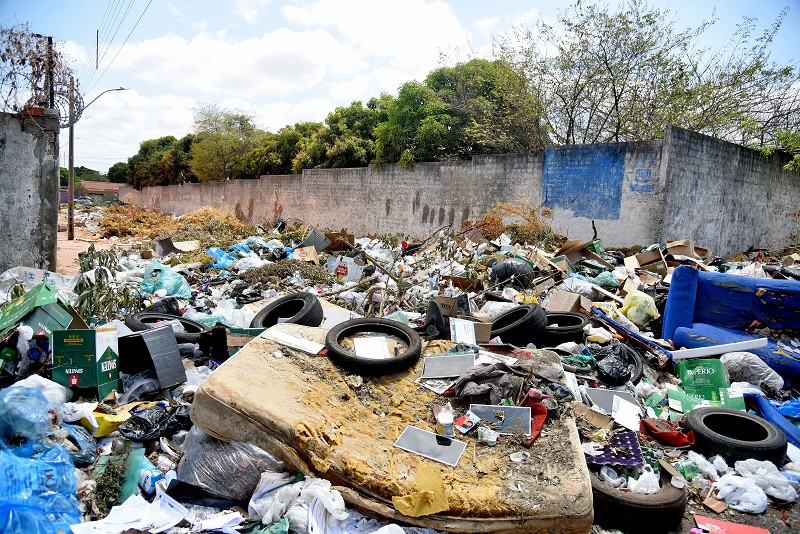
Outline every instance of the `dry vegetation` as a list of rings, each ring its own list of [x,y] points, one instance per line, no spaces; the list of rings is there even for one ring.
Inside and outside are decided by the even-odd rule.
[[[550,224],[553,214],[551,209],[541,206],[535,206],[528,202],[522,201],[515,201],[511,202],[499,202],[479,221],[462,221],[462,230],[472,227],[480,231],[489,239],[495,239],[502,233],[506,233],[511,239],[511,243],[518,242],[538,246],[548,250],[556,250],[567,238],[555,232]]]
[[[253,226],[238,220],[232,212],[207,206],[189,213],[179,218],[165,215],[160,212],[136,206],[119,204],[111,206],[107,209],[100,223],[100,237],[123,236],[131,236],[147,239],[170,237],[174,241],[198,240],[203,249],[213,246],[226,247],[242,239],[255,234],[256,230]]]

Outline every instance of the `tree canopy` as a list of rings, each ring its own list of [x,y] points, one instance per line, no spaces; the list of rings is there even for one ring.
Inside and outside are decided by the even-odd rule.
[[[206,103],[195,109],[193,133],[179,141],[172,136],[143,142],[138,154],[128,160],[127,180],[135,186],[259,177],[263,175],[299,173],[304,169],[366,166],[397,163],[410,169],[416,162],[464,159],[481,154],[539,152],[548,144],[573,144],[661,139],[670,124],[764,150],[765,154],[784,151],[795,158],[789,168],[797,169],[800,128],[800,72],[794,64],[782,64],[772,56],[771,45],[785,18],[785,10],[759,35],[755,18],[744,18],[728,41],[718,49],[703,47],[703,37],[716,20],[705,21],[695,28],[679,29],[670,10],[648,4],[646,0],[627,0],[618,7],[578,0],[551,21],[540,20],[531,25],[517,27],[512,35],[497,39],[492,59],[475,58],[434,69],[422,81],[403,82],[395,96],[388,94],[336,108],[321,122],[301,122],[283,127],[275,133],[257,129],[253,116]]]

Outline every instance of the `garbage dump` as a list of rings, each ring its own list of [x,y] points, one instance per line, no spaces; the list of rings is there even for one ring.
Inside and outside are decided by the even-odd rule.
[[[101,251],[91,247],[80,259],[80,274],[72,277],[20,266],[0,274],[0,453],[6,482],[0,490],[0,531],[54,532],[316,532],[395,533],[548,531],[553,532],[678,532],[690,522],[700,533],[718,523],[759,524],[754,519],[793,510],[800,488],[800,308],[800,248],[750,251],[725,259],[685,239],[622,250],[607,250],[601,239],[569,240],[550,231],[543,213],[534,234],[519,224],[502,228],[479,221],[447,226],[428,236],[359,236],[283,218],[255,228],[211,207],[177,219],[118,204],[85,218],[102,239],[133,238],[136,246]]]

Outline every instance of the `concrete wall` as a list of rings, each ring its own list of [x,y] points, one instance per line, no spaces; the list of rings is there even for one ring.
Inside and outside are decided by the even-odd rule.
[[[52,270],[56,269],[56,241],[57,237],[59,172],[58,161],[58,118],[56,113],[45,109],[45,117],[0,113],[0,236],[0,272],[15,266],[24,266]]]
[[[667,140],[667,200],[664,212],[664,239],[687,237],[719,254],[734,254],[752,248],[783,248],[790,244],[789,233],[798,232],[797,221],[787,215],[800,209],[800,174],[781,170],[786,161],[779,158],[767,159],[754,150],[679,128],[671,128]]]
[[[687,237],[719,254],[733,254],[751,247],[772,247],[787,243],[787,235],[794,229],[786,213],[800,208],[800,176],[782,171],[779,162],[769,161],[750,149],[673,127],[662,141],[548,147],[542,155],[477,156],[470,161],[418,164],[412,172],[393,165],[377,168],[305,170],[302,175],[267,176],[260,179],[146,188],[139,192],[127,186],[120,191],[120,199],[179,215],[206,205],[230,207],[242,219],[269,226],[277,217],[298,217],[321,228],[346,228],[357,234],[396,232],[423,236],[448,223],[481,217],[499,201],[524,200],[554,209],[553,228],[575,240],[592,237],[591,220],[595,221],[599,235],[607,246],[622,247]]]
[[[578,239],[592,236],[591,220],[595,218],[600,234],[608,245],[624,245],[639,239],[648,243],[658,235],[664,181],[659,166],[662,141],[657,142],[610,146],[611,157],[599,157],[591,151],[569,147],[537,155],[478,156],[469,161],[417,164],[412,172],[391,164],[380,168],[325,169],[305,170],[301,175],[266,176],[259,179],[145,188],[141,192],[125,186],[120,192],[120,199],[179,215],[206,205],[229,207],[241,218],[257,224],[271,225],[277,217],[298,217],[321,228],[346,228],[358,234],[396,232],[424,236],[447,224],[480,218],[498,202],[521,200],[537,205],[543,202],[554,209],[553,227]],[[582,195],[597,196],[597,188],[604,188],[606,195],[592,203],[592,209],[575,200]],[[567,163],[560,171],[546,161],[559,158]],[[647,171],[647,179],[636,185],[642,169]],[[602,209],[605,201],[615,204],[615,209]],[[568,185],[577,177],[581,179],[577,185]],[[547,175],[547,187],[543,186],[543,175]]]

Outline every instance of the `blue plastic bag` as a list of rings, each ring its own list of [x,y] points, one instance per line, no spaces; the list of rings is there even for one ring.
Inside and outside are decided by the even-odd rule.
[[[38,389],[23,387],[11,387],[0,390],[0,449],[15,449],[22,448],[23,452],[17,453],[29,457],[35,451],[43,448],[45,438],[53,433],[52,415],[50,411],[50,403]]]
[[[62,447],[57,445],[46,449],[40,454],[32,458],[20,457],[7,450],[0,450],[0,476],[3,482],[0,486],[0,532],[23,532],[27,534],[48,534],[60,531],[70,532],[69,525],[81,522],[81,514],[76,497],[76,482],[73,463],[68,452]]]
[[[238,260],[238,256],[234,253],[225,252],[218,247],[211,247],[205,252],[216,260],[211,266],[219,269],[230,268],[234,262]]]
[[[97,457],[97,452],[96,443],[93,437],[81,426],[62,423],[61,427],[68,431],[70,438],[77,446],[78,450],[74,451],[70,451],[70,455],[76,466],[87,466],[93,464]]]

